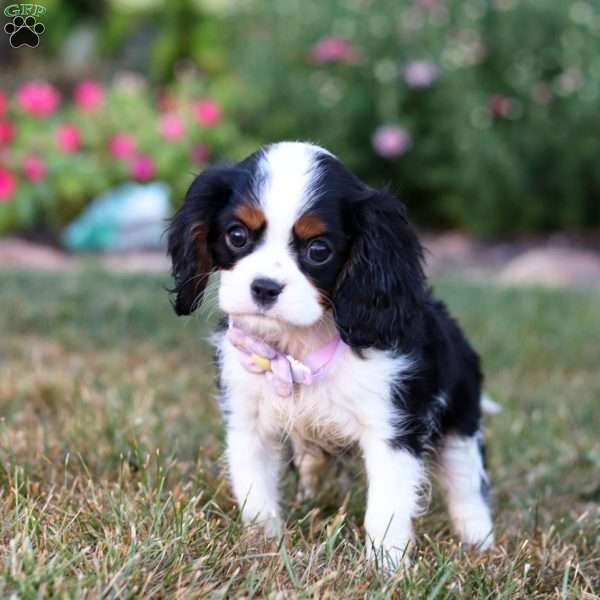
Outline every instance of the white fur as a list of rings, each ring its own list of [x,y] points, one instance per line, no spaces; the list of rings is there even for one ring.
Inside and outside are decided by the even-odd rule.
[[[424,481],[424,470],[422,461],[406,450],[392,448],[389,443],[378,435],[368,432],[362,437],[361,442],[368,479],[368,494],[365,527],[367,534],[367,554],[372,558],[376,557],[380,565],[386,569],[392,569],[400,565],[404,559],[408,562],[408,552],[412,537],[412,518],[419,513],[419,494]]]
[[[461,540],[466,543],[476,545],[483,549],[490,547],[493,543],[492,521],[489,506],[482,493],[482,480],[487,483],[487,477],[483,464],[479,444],[478,436],[466,437],[451,434],[446,436],[439,458],[439,476],[445,492],[450,517],[457,534]]]
[[[244,522],[258,521],[270,536],[280,531],[278,480],[282,441],[289,435],[295,440],[296,457],[310,489],[324,456],[303,457],[301,448],[313,445],[332,451],[358,443],[363,452],[369,487],[365,524],[369,556],[382,558],[384,568],[399,565],[412,539],[412,519],[419,511],[420,492],[425,481],[422,461],[406,450],[391,447],[405,416],[392,403],[394,392],[402,393],[402,386],[413,367],[411,357],[373,349],[364,350],[362,359],[344,346],[322,378],[312,386],[295,386],[293,396],[285,399],[275,394],[266,376],[249,372],[241,364],[238,352],[221,333],[215,337],[221,369],[222,399],[227,420],[227,455],[233,491],[241,508]],[[338,334],[333,318],[320,304],[318,292],[301,271],[290,249],[294,222],[310,208],[321,177],[315,161],[322,149],[308,144],[284,143],[268,147],[260,159],[255,194],[266,219],[265,237],[254,251],[236,263],[232,269],[220,272],[219,303],[222,310],[240,320],[247,330],[300,360]],[[450,513],[461,539],[484,546],[491,544],[491,522],[488,508],[481,494],[480,483],[485,474],[475,438],[449,438],[441,453],[440,462]],[[251,296],[250,285],[258,277],[272,278],[286,287],[268,311],[257,306]],[[448,405],[445,394],[437,397],[441,407]]]
[[[319,173],[315,162],[318,154],[325,151],[315,146],[290,142],[273,145],[267,148],[259,164],[256,195],[267,222],[264,241],[250,254],[237,262],[231,270],[222,272],[219,294],[219,303],[222,310],[231,315],[251,315],[259,313],[298,326],[306,327],[314,324],[324,315],[317,291],[300,270],[290,248],[293,226],[297,219],[309,209],[319,182]],[[257,307],[251,295],[250,287],[255,278],[270,278],[285,286],[276,303],[266,311]]]
[[[368,548],[397,564],[411,538],[411,520],[417,510],[419,488],[423,477],[422,462],[403,450],[395,450],[388,444],[394,435],[393,424],[401,425],[403,417],[391,402],[394,389],[401,389],[403,380],[412,367],[411,358],[377,350],[367,350],[361,359],[345,347],[322,379],[313,386],[297,386],[292,398],[277,397],[264,375],[251,374],[241,365],[238,351],[221,335],[216,339],[222,370],[224,408],[227,414],[227,454],[234,493],[241,507],[244,521],[258,520],[269,534],[276,533],[280,524],[277,487],[281,441],[290,434],[300,445],[312,443],[332,451],[359,442],[364,455],[369,485],[369,499],[365,522]],[[268,148],[260,162],[255,193],[267,222],[264,242],[230,270],[221,272],[219,299],[221,309],[241,320],[250,331],[300,360],[310,352],[329,341],[337,332],[333,319],[323,311],[317,292],[300,270],[290,250],[294,223],[310,206],[319,184],[319,174],[315,161],[322,149],[308,144],[282,143]],[[261,311],[251,298],[250,285],[257,277],[268,277],[286,285],[283,292],[269,311]],[[312,479],[316,466],[309,461],[305,466],[307,478]]]
[[[296,386],[292,398],[282,398],[274,393],[265,375],[249,373],[240,363],[239,352],[226,340],[219,341],[222,372],[222,379],[226,387],[227,409],[254,422],[261,436],[282,437],[293,432],[302,432],[303,439],[313,439],[323,446],[345,447],[359,441],[366,431],[375,432],[384,439],[391,439],[394,433],[392,424],[402,422],[402,415],[398,414],[391,401],[392,389],[411,368],[411,361],[405,356],[394,357],[392,353],[375,350],[365,350],[363,359],[358,357],[345,346],[337,355],[335,362],[313,386]],[[282,352],[292,354],[302,360],[302,355],[294,354],[291,350],[296,344],[307,346],[296,342],[279,347]]]
[[[280,530],[280,518],[278,500],[278,490],[279,450],[278,440],[260,434],[256,429],[253,422],[241,418],[234,412],[228,424],[226,454],[230,471],[233,491],[242,511],[242,518],[245,523],[255,521],[263,527],[268,536],[275,536]]]
[[[393,436],[392,423],[402,423],[402,416],[392,404],[392,390],[400,385],[413,366],[410,358],[376,350],[365,350],[363,359],[356,356],[346,347],[338,354],[332,367],[318,383],[312,386],[297,386],[292,398],[281,398],[274,393],[265,377],[248,372],[240,363],[238,352],[224,337],[218,337],[217,342],[222,371],[224,408],[229,415],[227,453],[234,492],[243,510],[244,521],[250,521],[256,517],[261,521],[278,520],[277,497],[273,482],[277,478],[279,442],[289,434],[332,450],[359,442],[364,455],[369,485],[369,500],[365,524],[368,548],[382,550],[386,560],[398,562],[411,538],[411,519],[418,509],[418,493],[423,477],[421,462],[405,451],[392,449],[389,443]],[[287,353],[302,347],[308,352],[312,344],[302,339],[303,335],[299,332],[280,349]],[[304,336],[318,338],[317,328],[306,328]],[[244,429],[248,437],[239,436],[240,427]]]

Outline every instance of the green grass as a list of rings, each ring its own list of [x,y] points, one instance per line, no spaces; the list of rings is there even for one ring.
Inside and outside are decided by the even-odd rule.
[[[407,572],[386,578],[364,563],[362,520],[364,484],[358,461],[348,475],[332,473],[315,502],[295,502],[292,473],[285,477],[287,528],[280,543],[264,543],[259,535],[241,527],[225,479],[221,458],[223,433],[213,394],[206,313],[178,320],[170,310],[162,278],[113,276],[91,270],[80,275],[0,273],[0,496],[1,502],[0,597],[235,597],[287,597],[384,598],[593,598],[600,590],[600,295],[477,287],[456,282],[441,282],[436,289],[458,316],[484,359],[489,391],[505,408],[502,414],[486,419],[498,538],[497,548],[480,557],[459,547],[449,530],[441,503],[435,494],[429,515],[418,521],[418,557]]]

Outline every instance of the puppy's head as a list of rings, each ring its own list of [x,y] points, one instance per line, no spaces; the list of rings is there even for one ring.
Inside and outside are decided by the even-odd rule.
[[[420,247],[413,231],[406,222],[404,205],[385,193],[371,189],[358,180],[334,157],[323,149],[305,143],[280,143],[261,149],[237,165],[206,170],[194,181],[181,208],[170,225],[168,247],[173,263],[175,309],[178,314],[189,314],[200,305],[209,274],[220,270],[219,304],[221,309],[232,316],[275,326],[312,327],[327,313],[332,313],[344,341],[357,348],[389,346],[398,335],[398,328],[407,327],[415,316],[423,296],[423,278]]]

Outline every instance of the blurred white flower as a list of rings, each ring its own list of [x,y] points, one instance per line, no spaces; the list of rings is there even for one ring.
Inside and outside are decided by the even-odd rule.
[[[577,90],[583,84],[583,78],[581,72],[575,68],[568,68],[558,77],[557,81],[559,90],[563,95],[567,95]]]
[[[408,86],[414,88],[425,88],[429,87],[435,82],[439,75],[439,68],[433,62],[426,60],[418,60],[408,63],[404,70],[404,78]]]
[[[452,69],[468,67],[478,64],[484,59],[487,53],[487,49],[482,39],[475,33],[469,30],[460,30],[451,35],[445,48],[442,54],[444,64],[448,67]]]
[[[146,81],[143,76],[132,71],[119,71],[114,78],[115,85],[119,91],[124,92],[122,93],[133,95],[146,89],[147,85]]]
[[[387,158],[391,158],[399,156],[407,152],[412,143],[412,139],[410,135],[405,129],[398,125],[393,124],[381,125],[376,129],[372,137],[372,145],[375,151],[381,156]]]

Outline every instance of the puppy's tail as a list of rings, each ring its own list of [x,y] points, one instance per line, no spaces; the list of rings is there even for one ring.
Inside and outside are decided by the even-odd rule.
[[[482,393],[481,398],[481,409],[484,414],[494,415],[500,413],[503,409],[501,405],[496,402],[486,393]]]

